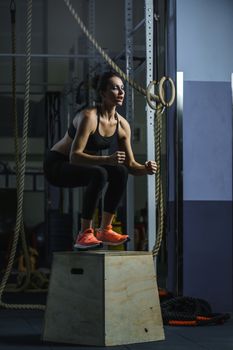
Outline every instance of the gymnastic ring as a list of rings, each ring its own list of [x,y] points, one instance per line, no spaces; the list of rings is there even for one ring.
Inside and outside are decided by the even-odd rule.
[[[148,86],[146,90],[146,98],[149,105],[152,109],[156,110],[157,108],[157,102],[159,102],[159,97],[157,95],[151,94],[150,89],[151,91],[152,87],[157,85],[157,81],[154,80],[152,81],[148,84]],[[152,103],[152,100],[157,101],[156,103]]]
[[[156,94],[151,94],[150,90],[151,90],[152,87],[158,85],[158,82],[154,80],[150,82],[146,90],[146,98],[149,105],[153,110],[157,111],[157,113],[161,113],[162,114],[164,112],[165,106],[162,105],[160,100],[159,96],[155,95]],[[153,101],[157,101],[155,103],[151,102]]]
[[[168,77],[165,76],[160,79],[158,89],[158,93],[161,104],[165,107],[171,107],[174,102],[175,98],[175,86],[173,80],[169,77]],[[164,94],[164,85],[167,80],[170,84],[171,88],[171,97],[169,101],[165,101]]]

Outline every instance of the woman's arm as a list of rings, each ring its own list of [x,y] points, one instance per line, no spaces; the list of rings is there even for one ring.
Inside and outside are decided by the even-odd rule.
[[[147,161],[144,165],[139,163],[135,160],[131,145],[131,132],[130,127],[127,121],[123,118],[121,118],[121,123],[122,129],[120,133],[119,134],[119,142],[120,150],[125,152],[126,156],[126,160],[125,163],[128,168],[130,173],[137,176],[144,175],[152,175],[156,173],[157,169],[157,165],[155,161]]]
[[[81,116],[78,124],[76,134],[71,146],[70,155],[70,162],[74,164],[83,165],[102,165],[106,164],[113,165],[125,162],[125,152],[119,151],[111,155],[104,156],[94,155],[88,154],[84,152],[88,139],[91,133],[95,130],[96,126],[96,116],[93,111],[85,111]]]

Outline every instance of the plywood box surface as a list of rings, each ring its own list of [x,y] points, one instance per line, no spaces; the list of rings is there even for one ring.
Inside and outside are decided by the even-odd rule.
[[[84,345],[94,345],[105,346],[155,341],[164,339],[164,335],[153,259],[151,253],[147,252],[109,251],[94,251],[90,252],[65,252],[55,253],[53,263],[46,309],[43,340]]]

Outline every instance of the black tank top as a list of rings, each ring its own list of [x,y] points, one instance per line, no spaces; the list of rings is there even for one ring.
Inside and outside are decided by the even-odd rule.
[[[99,151],[108,149],[113,147],[113,145],[117,142],[118,136],[119,121],[116,113],[115,116],[116,120],[117,118],[117,123],[115,131],[112,136],[106,137],[102,136],[99,132],[99,128],[100,116],[98,112],[97,117],[97,127],[94,133],[89,136],[86,146],[84,151],[95,152],[99,152]],[[73,140],[74,138],[76,133],[76,129],[73,124],[73,122],[72,121],[68,129],[68,134]]]

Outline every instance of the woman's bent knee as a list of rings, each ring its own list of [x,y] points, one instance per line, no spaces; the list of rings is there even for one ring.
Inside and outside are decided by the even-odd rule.
[[[128,177],[128,168],[124,165],[120,164],[116,166],[116,177],[119,179],[123,179],[121,180],[127,181]]]
[[[93,167],[93,172],[92,181],[96,186],[100,187],[104,187],[108,180],[108,175],[107,171],[103,168],[98,166],[99,167]]]

